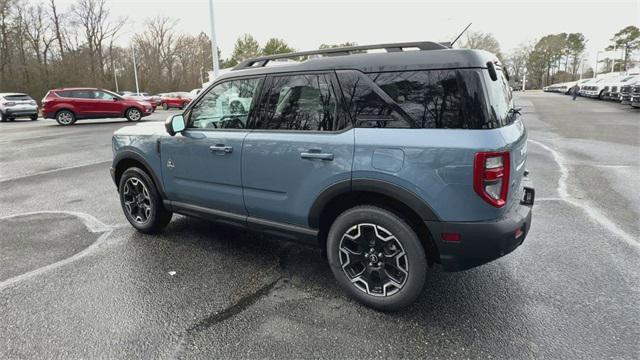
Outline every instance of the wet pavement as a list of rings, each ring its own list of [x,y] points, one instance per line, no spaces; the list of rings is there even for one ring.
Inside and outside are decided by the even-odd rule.
[[[112,131],[129,124],[121,121],[87,121],[71,127],[59,127],[51,119],[0,124],[0,334],[0,358],[478,358],[613,358],[632,359],[640,357],[640,223],[640,199],[637,192],[640,182],[640,111],[612,103],[533,92],[517,95],[530,135],[528,167],[538,192],[533,224],[526,242],[512,254],[484,266],[460,273],[445,273],[436,267],[429,272],[424,292],[414,305],[398,313],[381,313],[356,303],[339,290],[320,251],[273,237],[178,216],[160,236],[139,235],[125,222],[109,172]],[[162,121],[170,112],[157,111],[148,121]]]

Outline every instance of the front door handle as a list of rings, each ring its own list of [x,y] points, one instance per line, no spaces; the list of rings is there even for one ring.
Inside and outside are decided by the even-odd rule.
[[[217,152],[215,153],[222,152],[226,154],[229,153],[232,153],[233,149],[233,147],[231,146],[227,146],[223,144],[217,144],[209,147],[209,149],[213,152]]]
[[[316,149],[312,149],[307,152],[303,152],[300,154],[302,159],[317,159],[331,161],[334,159],[334,154],[330,153],[323,153]]]

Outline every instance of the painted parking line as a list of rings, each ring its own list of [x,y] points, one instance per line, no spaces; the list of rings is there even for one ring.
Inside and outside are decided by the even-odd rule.
[[[51,271],[76,261],[92,253],[102,245],[112,233],[116,227],[107,225],[91,215],[82,212],[64,211],[38,211],[34,212],[27,212],[0,217],[0,220],[8,219],[18,217],[45,214],[65,214],[74,216],[81,220],[89,232],[102,234],[96,241],[81,251],[69,257],[51,264],[27,272],[13,277],[0,282],[0,291],[1,291],[13,285]]]
[[[582,200],[572,197],[569,193],[567,187],[567,180],[569,176],[569,172],[563,155],[545,144],[535,140],[529,140],[529,142],[536,145],[549,152],[559,168],[561,174],[557,186],[558,198],[548,198],[561,200],[581,209],[592,221],[602,226],[610,232],[623,240],[635,250],[640,252],[640,242],[607,217],[602,211],[587,201]]]

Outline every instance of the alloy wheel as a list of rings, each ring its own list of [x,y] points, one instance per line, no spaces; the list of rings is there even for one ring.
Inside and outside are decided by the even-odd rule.
[[[58,114],[57,118],[60,123],[64,125],[70,125],[73,121],[73,115],[70,113],[65,111]]]
[[[352,226],[344,233],[339,243],[339,255],[341,268],[353,285],[360,290],[370,295],[377,296],[389,296],[398,292],[406,284],[409,269],[408,258],[400,241],[388,230],[378,225],[369,223],[363,223]]]
[[[129,119],[132,121],[136,121],[140,120],[141,116],[141,114],[139,110],[135,109],[130,109],[129,112]]]
[[[132,219],[137,223],[142,225],[148,222],[152,213],[152,209],[151,200],[148,189],[140,179],[132,177],[127,179],[124,185],[123,192],[123,198],[124,206],[131,219]]]

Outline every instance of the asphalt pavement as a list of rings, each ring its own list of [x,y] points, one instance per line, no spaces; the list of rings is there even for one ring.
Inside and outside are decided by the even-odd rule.
[[[1,358],[375,358],[622,359],[640,359],[640,132],[640,110],[614,103],[536,92],[516,93],[530,135],[528,168],[537,190],[532,228],[524,244],[513,253],[484,266],[459,273],[444,273],[437,267],[429,271],[424,292],[415,304],[397,313],[381,313],[354,302],[339,290],[320,251],[266,235],[226,227],[177,215],[161,236],[140,235],[128,225],[120,208],[116,189],[109,175],[112,131],[130,124],[125,121],[107,120],[80,121],[71,127],[60,127],[53,120],[21,121],[0,124],[0,354]],[[160,110],[145,121],[161,121],[172,113]]]

